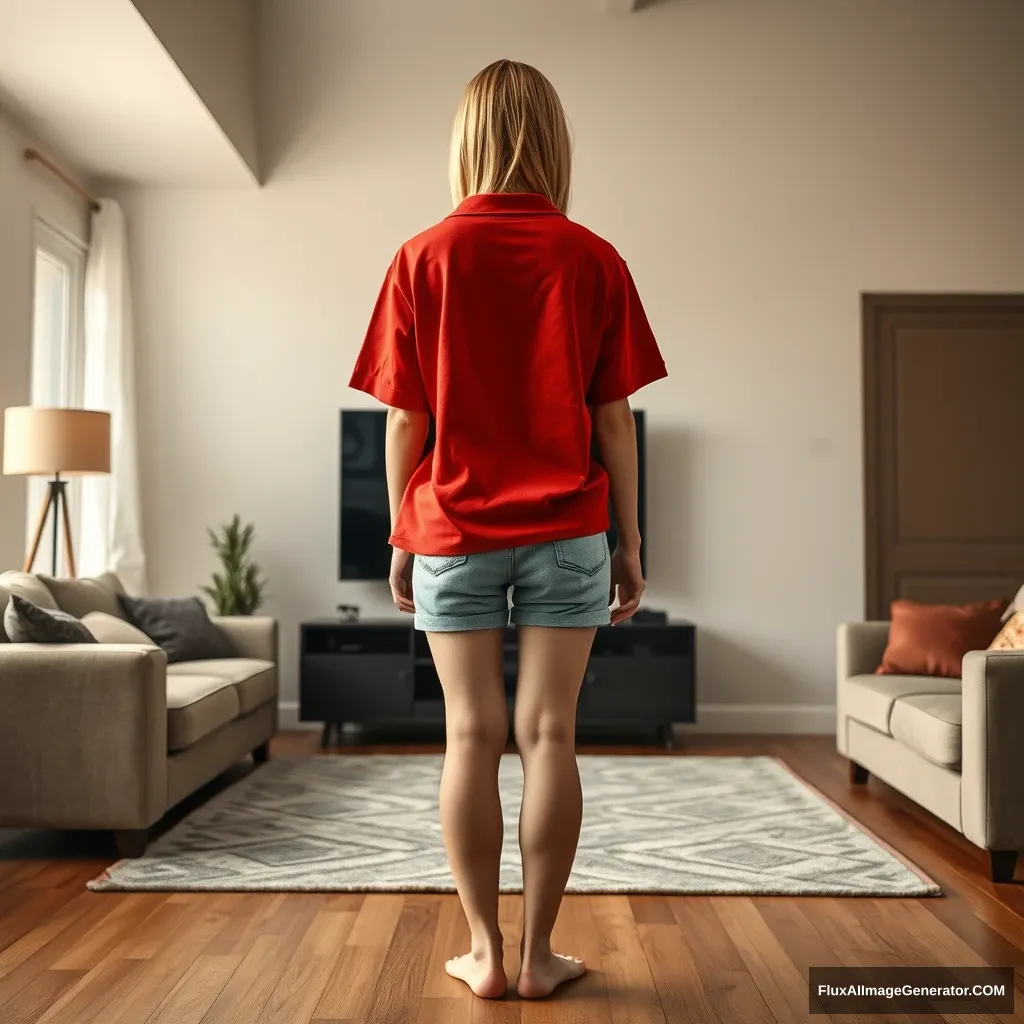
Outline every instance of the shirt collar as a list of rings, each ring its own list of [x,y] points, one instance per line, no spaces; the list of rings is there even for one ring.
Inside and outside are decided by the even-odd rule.
[[[467,197],[453,212],[450,216],[491,215],[552,215],[563,216],[565,215],[544,196],[534,193],[482,193]]]

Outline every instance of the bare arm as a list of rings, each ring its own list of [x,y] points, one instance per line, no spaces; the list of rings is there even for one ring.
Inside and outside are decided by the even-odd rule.
[[[615,625],[630,618],[637,610],[645,587],[640,562],[641,539],[638,522],[638,461],[635,423],[627,398],[593,407],[592,421],[603,465],[609,477],[611,499],[618,532],[618,545],[611,559],[611,581],[616,604],[611,613],[611,624]]]
[[[609,477],[611,501],[618,530],[618,546],[624,553],[639,558],[641,542],[638,520],[638,461],[635,422],[627,398],[606,404],[595,406],[592,412],[592,422],[603,465]]]
[[[386,471],[391,527],[394,531],[401,502],[412,475],[421,460],[429,426],[429,416],[425,413],[389,408],[387,413],[385,451]]]

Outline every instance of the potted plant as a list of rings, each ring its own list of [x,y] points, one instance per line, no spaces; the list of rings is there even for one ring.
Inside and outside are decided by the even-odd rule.
[[[230,522],[222,526],[216,531],[208,529],[209,541],[221,563],[222,571],[214,572],[212,584],[203,586],[202,590],[211,600],[218,616],[251,616],[263,605],[266,594],[266,582],[259,566],[252,562],[249,554],[254,536],[253,524],[242,525],[237,513]]]

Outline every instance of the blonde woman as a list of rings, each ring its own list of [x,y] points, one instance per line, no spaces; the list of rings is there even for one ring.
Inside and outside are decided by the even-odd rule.
[[[350,383],[389,405],[386,448],[393,554],[390,584],[394,601],[425,632],[444,692],[447,742],[439,801],[445,846],[472,937],[471,951],[446,965],[480,997],[500,998],[507,990],[498,917],[499,866],[503,834],[497,771],[510,726],[502,666],[503,632],[510,622],[517,628],[519,663],[513,726],[525,782],[519,832],[524,878],[524,926],[518,993],[540,999],[586,970],[580,960],[551,951],[551,934],[575,856],[583,810],[574,745],[577,698],[597,626],[623,622],[636,611],[643,591],[637,509],[637,447],[628,396],[666,372],[628,268],[610,244],[568,218],[572,157],[569,130],[558,95],[544,75],[527,65],[503,59],[480,72],[467,86],[453,126],[450,167],[454,213],[401,247],[388,272]],[[618,529],[618,547],[610,554],[606,537],[610,496]],[[431,416],[437,432],[433,448],[424,452]],[[602,458],[591,458],[592,434]]]

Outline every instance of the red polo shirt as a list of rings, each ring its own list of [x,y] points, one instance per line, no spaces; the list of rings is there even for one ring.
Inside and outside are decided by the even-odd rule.
[[[534,194],[482,194],[467,198],[448,218],[404,244],[389,268],[349,385],[393,407],[433,415],[437,440],[414,473],[404,495],[391,544],[419,554],[464,554],[594,534],[608,529],[608,479],[591,454],[591,407],[625,398],[667,372],[627,266],[609,243],[567,218],[544,197]]]

